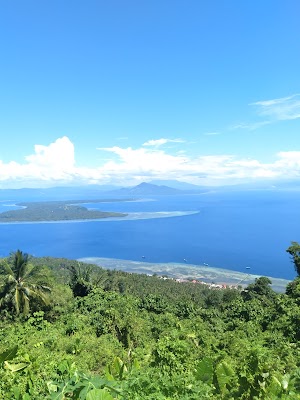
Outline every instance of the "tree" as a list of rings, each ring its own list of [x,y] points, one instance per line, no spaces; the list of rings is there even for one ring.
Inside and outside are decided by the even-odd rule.
[[[256,278],[254,283],[248,285],[244,291],[243,290],[242,295],[245,300],[250,300],[255,297],[260,296],[265,296],[270,299],[274,298],[275,294],[271,287],[272,281],[267,277],[262,277]]]
[[[295,298],[300,299],[300,275],[291,282],[287,285],[286,290],[286,294],[291,297],[297,299]]]
[[[292,241],[291,244],[292,242],[291,246],[285,251],[288,252],[291,256],[292,260],[294,264],[295,270],[296,271],[298,276],[300,276],[300,245],[298,242]]]
[[[5,260],[1,266],[2,272],[5,276],[5,280],[4,284],[0,290],[0,308],[14,308],[17,315],[21,312],[25,315],[30,311],[30,301],[36,299],[47,305],[49,304],[48,294],[50,293],[51,289],[43,283],[45,279],[41,272],[41,268],[29,264],[29,255],[18,250],[12,254],[9,260]]]
[[[92,267],[84,265],[82,267],[78,262],[77,266],[72,265],[67,267],[70,273],[70,280],[69,285],[75,297],[82,297],[86,296],[91,292],[93,288],[92,277]]]

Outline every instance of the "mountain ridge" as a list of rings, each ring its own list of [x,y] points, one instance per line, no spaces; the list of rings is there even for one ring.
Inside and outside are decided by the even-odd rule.
[[[167,186],[163,185],[157,185],[145,182],[143,182],[135,186],[130,187],[126,187],[119,189],[107,192],[105,193],[107,194],[124,195],[173,195],[186,193],[184,191]]]

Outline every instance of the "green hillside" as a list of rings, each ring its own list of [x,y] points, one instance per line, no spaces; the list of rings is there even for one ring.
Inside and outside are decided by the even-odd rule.
[[[244,289],[220,289],[190,282],[177,282],[172,279],[103,269],[95,265],[80,263],[74,260],[30,257],[18,250],[7,259],[2,259],[0,265],[0,399],[28,400],[33,399],[171,400],[228,399],[300,399],[300,277],[289,284],[285,294],[272,291],[270,278],[261,277]],[[289,250],[298,273],[299,261],[299,244],[293,243]]]

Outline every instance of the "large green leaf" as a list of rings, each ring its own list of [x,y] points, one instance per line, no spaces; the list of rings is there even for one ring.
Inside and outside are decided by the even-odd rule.
[[[211,384],[212,384],[213,378],[213,362],[211,358],[205,357],[199,363],[196,370],[196,378],[206,383]]]
[[[290,375],[289,374],[285,374],[283,377],[281,384],[283,389],[283,390],[287,390],[289,385],[290,377]]]
[[[16,372],[24,369],[30,364],[26,363],[22,363],[12,364],[6,361],[5,360],[4,367],[12,372]]]
[[[86,399],[87,400],[114,400],[113,398],[106,390],[102,389],[93,389],[87,394]]]
[[[0,363],[1,363],[7,360],[12,360],[16,355],[18,350],[18,346],[15,346],[2,353],[0,353]]]
[[[218,364],[216,368],[216,375],[219,387],[222,393],[226,390],[226,386],[230,381],[234,374],[234,371],[230,365],[229,366],[226,362],[222,362]]]
[[[271,379],[271,381],[267,388],[267,392],[269,395],[276,396],[282,393],[282,386],[280,382],[276,377],[272,376]]]

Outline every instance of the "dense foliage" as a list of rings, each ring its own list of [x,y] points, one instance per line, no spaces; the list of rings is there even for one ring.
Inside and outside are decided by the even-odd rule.
[[[230,289],[211,289],[207,286],[194,283],[182,283],[158,277],[111,271],[65,259],[41,258],[29,258],[23,253],[18,251],[9,258],[1,260],[0,283],[1,312],[0,335],[0,399],[31,400],[38,399],[139,400],[260,399],[300,399],[300,277],[288,285],[285,295],[275,293],[270,286],[270,280],[265,277],[258,278],[244,290]],[[48,302],[36,294],[28,304],[23,301],[16,307],[17,296],[7,297],[8,285],[11,273],[16,281],[22,274],[24,287],[51,288]],[[19,289],[30,299],[30,291]],[[16,294],[16,283],[13,288]]]

